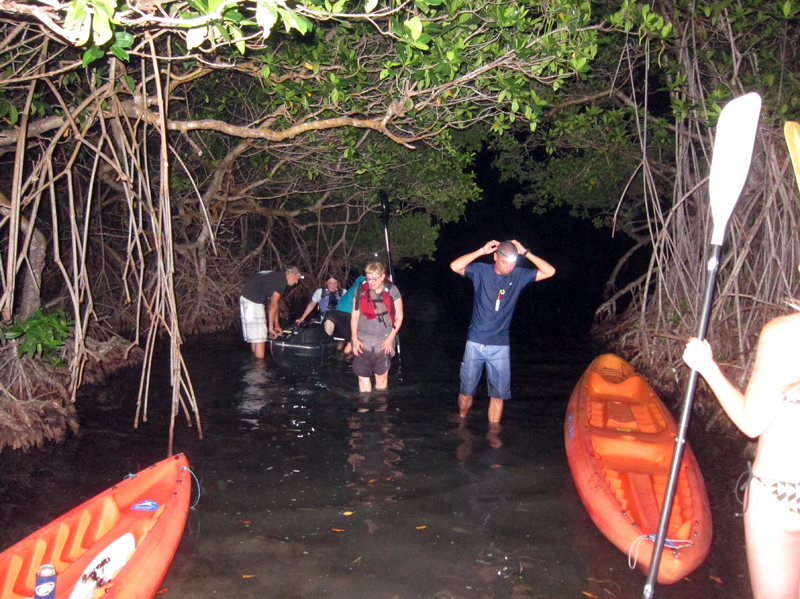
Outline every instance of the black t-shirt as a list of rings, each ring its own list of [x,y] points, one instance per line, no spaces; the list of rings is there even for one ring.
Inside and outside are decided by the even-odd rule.
[[[271,271],[264,273],[259,273],[248,279],[243,288],[241,295],[248,300],[255,303],[265,303],[276,291],[283,296],[288,285],[285,272]]]

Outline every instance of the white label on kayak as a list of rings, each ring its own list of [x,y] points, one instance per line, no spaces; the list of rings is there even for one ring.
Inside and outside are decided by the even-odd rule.
[[[93,599],[98,589],[108,584],[116,572],[125,565],[129,557],[136,548],[134,537],[131,533],[126,533],[106,547],[96,556],[85,570],[70,595],[69,599]]]
[[[132,506],[130,509],[136,511],[155,511],[159,508],[159,504],[155,501],[151,500],[143,500]]]

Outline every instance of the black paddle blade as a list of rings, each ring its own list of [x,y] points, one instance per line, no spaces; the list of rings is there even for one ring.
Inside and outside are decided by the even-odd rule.
[[[379,196],[382,209],[382,218],[384,226],[388,228],[389,218],[389,201],[388,194],[383,190],[379,190]]]

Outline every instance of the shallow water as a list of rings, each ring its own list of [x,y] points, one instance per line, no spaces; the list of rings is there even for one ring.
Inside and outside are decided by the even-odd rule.
[[[162,587],[165,597],[203,599],[215,597],[375,599],[386,598],[640,598],[645,578],[593,525],[572,484],[563,445],[563,416],[572,387],[594,356],[581,336],[552,345],[521,334],[513,338],[512,400],[507,403],[500,431],[489,431],[486,418],[487,399],[482,385],[466,423],[455,417],[459,364],[467,327],[434,327],[431,320],[411,319],[403,332],[401,351],[386,393],[359,394],[348,360],[338,353],[321,368],[279,366],[270,358],[258,364],[237,336],[206,336],[186,344],[186,352],[201,411],[204,439],[178,419],[175,449],[186,453],[201,488],[180,545]],[[117,376],[112,384],[81,399],[82,432],[64,444],[23,455],[6,451],[0,458],[2,548],[124,477],[166,456],[169,388],[161,371],[154,383],[149,421],[133,429],[138,372]],[[740,460],[729,455],[736,442],[704,433],[692,443],[706,477],[715,517],[715,539],[710,557],[688,580],[657,588],[656,598],[750,597],[741,529],[731,491]]]

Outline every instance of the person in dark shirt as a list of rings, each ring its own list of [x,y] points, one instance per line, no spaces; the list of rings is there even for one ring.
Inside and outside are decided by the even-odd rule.
[[[449,265],[453,271],[472,280],[474,288],[473,312],[460,374],[459,415],[464,418],[470,409],[477,386],[485,365],[490,399],[488,417],[489,423],[500,423],[504,400],[510,398],[510,345],[508,332],[515,307],[522,289],[530,282],[543,280],[555,275],[555,268],[543,259],[531,253],[516,240],[501,242],[492,240],[481,248],[458,258]],[[516,269],[518,259],[528,259],[537,268],[531,269]],[[474,262],[477,258],[494,253],[492,264]]]
[[[244,340],[251,344],[251,348],[256,358],[264,358],[265,354],[266,342],[270,337],[275,338],[282,333],[279,318],[279,300],[285,293],[287,288],[296,285],[304,276],[296,266],[289,266],[284,272],[276,271],[266,271],[258,273],[245,282],[240,298],[240,313]],[[268,316],[265,310],[265,304],[268,299],[270,303]]]

